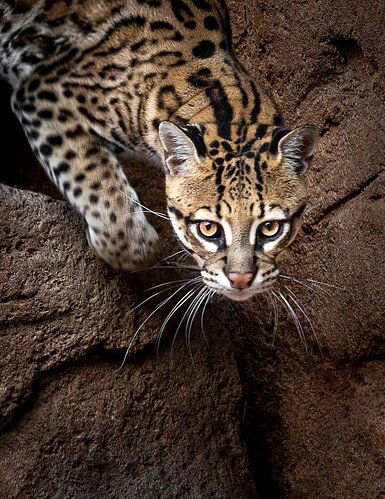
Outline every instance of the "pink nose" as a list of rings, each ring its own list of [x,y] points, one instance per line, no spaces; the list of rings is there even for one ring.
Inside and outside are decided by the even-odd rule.
[[[231,283],[231,286],[236,289],[244,289],[249,288],[253,279],[254,275],[251,273],[242,274],[233,272],[228,274],[228,277]]]

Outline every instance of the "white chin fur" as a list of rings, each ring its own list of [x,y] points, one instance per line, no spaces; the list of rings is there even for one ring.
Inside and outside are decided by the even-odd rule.
[[[235,301],[245,301],[251,298],[256,294],[257,294],[257,291],[253,290],[245,289],[247,290],[234,290],[232,289],[227,291],[223,290],[220,290],[219,293],[227,298],[232,300]]]

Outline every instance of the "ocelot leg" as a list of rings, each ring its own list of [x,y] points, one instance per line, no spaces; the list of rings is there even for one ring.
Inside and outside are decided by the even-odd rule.
[[[93,125],[81,114],[75,102],[69,100],[59,103],[60,91],[35,89],[36,84],[32,79],[14,94],[12,100],[13,109],[19,118],[35,153],[53,182],[82,216],[86,222],[88,242],[100,257],[116,269],[132,270],[143,265],[153,252],[157,237],[156,232],[146,219],[138,202],[137,194],[129,184],[126,177],[113,152],[99,140],[101,130],[94,130]]]

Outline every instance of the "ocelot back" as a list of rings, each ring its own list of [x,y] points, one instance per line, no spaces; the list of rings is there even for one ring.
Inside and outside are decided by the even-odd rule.
[[[51,179],[85,220],[89,245],[114,268],[134,269],[152,253],[157,237],[138,203],[138,197],[128,182],[118,160],[120,153],[131,154],[165,166],[168,212],[174,229],[181,243],[198,262],[203,281],[211,290],[241,301],[269,288],[279,274],[274,259],[295,237],[307,197],[307,188],[303,175],[316,146],[317,135],[313,126],[303,126],[292,131],[282,127],[281,118],[274,104],[253,81],[232,53],[230,26],[227,9],[221,0],[0,0],[0,71],[13,87],[12,106],[22,125],[33,149]]]

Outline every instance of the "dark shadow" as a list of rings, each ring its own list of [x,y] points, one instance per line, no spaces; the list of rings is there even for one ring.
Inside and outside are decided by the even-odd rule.
[[[9,86],[4,82],[0,81],[0,103],[2,127],[2,131],[0,135],[0,148],[2,156],[0,171],[0,182],[12,187],[30,191],[43,193],[55,199],[63,199],[60,193],[50,181],[34,155],[30,147],[27,139],[17,118],[12,111],[10,103],[11,92]]]

